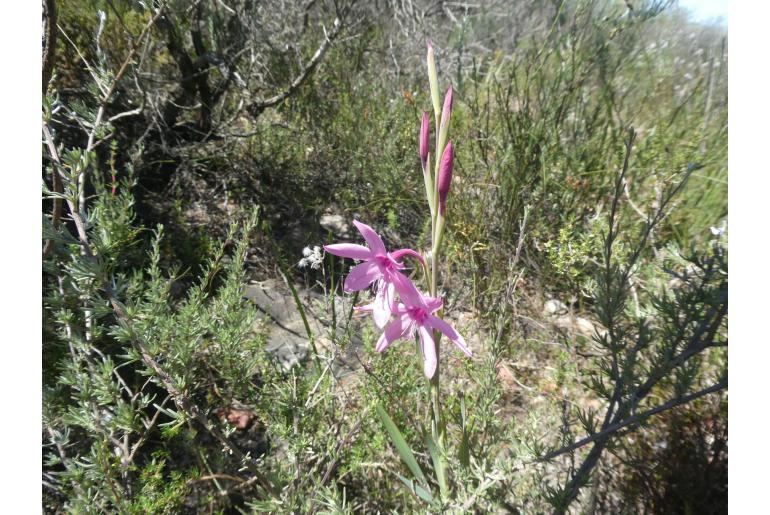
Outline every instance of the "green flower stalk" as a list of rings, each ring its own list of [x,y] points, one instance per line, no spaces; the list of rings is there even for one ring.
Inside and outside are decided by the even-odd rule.
[[[427,166],[429,150],[430,129],[429,124],[430,124],[428,114],[427,112],[423,112],[421,122],[419,146],[419,153],[423,170],[425,170]]]
[[[451,182],[453,166],[454,151],[452,142],[447,143],[454,93],[451,84],[447,89],[439,118],[439,88],[432,45],[428,42],[428,61],[429,81],[437,128],[435,169],[432,177],[426,178],[426,195],[431,212],[432,244],[430,259],[426,260],[425,271],[431,297],[437,297],[439,260],[443,235],[447,196]],[[440,360],[438,360],[430,381],[431,423],[433,439],[439,449],[434,463],[442,490],[442,498],[448,496],[445,474],[447,466],[445,458],[445,443],[446,429],[441,407],[440,390]],[[440,356],[440,345],[441,331],[433,330],[436,356]]]

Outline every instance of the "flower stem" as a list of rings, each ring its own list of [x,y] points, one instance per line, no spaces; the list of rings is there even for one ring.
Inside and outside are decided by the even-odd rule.
[[[441,462],[441,468],[446,471],[445,448],[445,428],[441,409],[440,388],[440,352],[440,339],[441,335],[440,331],[433,330],[433,336],[437,360],[436,370],[433,376],[430,380],[430,392],[432,420],[432,435],[438,449],[438,458]],[[437,297],[438,283],[439,249],[440,241],[441,219],[440,215],[436,213],[432,244],[430,275],[428,279],[430,293],[431,297]],[[442,498],[445,494],[444,489],[442,488]]]

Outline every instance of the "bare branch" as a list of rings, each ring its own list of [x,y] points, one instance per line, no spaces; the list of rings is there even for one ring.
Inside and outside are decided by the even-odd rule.
[[[573,451],[607,436],[633,424],[640,422],[651,416],[680,406],[711,393],[727,389],[728,385],[727,379],[709,387],[687,395],[673,399],[663,404],[637,414],[611,425],[605,429],[593,435],[584,438],[570,445],[551,452],[539,458],[532,463],[537,462],[547,461],[559,456]]]
[[[333,42],[338,36],[343,26],[343,21],[346,16],[355,2],[351,2],[335,19],[333,25],[332,31],[326,34],[323,41],[307,64],[299,74],[284,91],[267,99],[254,101],[247,106],[248,111],[254,116],[258,116],[264,109],[274,106],[278,104],[296,92],[296,91],[309,77],[313,71],[321,61]]]
[[[53,72],[54,60],[57,38],[57,12],[55,0],[44,0],[43,7],[43,14],[45,18],[44,24],[43,45],[42,70],[42,94],[45,95]]]

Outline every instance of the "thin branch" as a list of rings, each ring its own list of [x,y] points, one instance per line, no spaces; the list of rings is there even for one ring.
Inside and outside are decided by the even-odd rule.
[[[42,63],[42,93],[45,97],[53,71],[57,38],[56,22],[57,18],[57,13],[55,0],[45,0],[44,7],[45,20],[44,39],[44,45]],[[62,200],[56,196],[53,200],[52,219],[51,219],[54,230],[58,229],[60,223]],[[55,193],[60,194],[63,192],[62,186],[58,173],[52,170],[52,186]],[[54,241],[49,239],[44,244],[41,258],[46,259],[50,254],[54,247]]]
[[[162,412],[162,408],[164,408],[166,403],[170,400],[170,396],[167,396],[160,405],[160,409],[157,410],[150,421],[146,423],[145,430],[141,437],[134,443],[128,456],[127,461],[129,463],[133,462],[137,452],[147,440],[159,417]]]
[[[68,456],[65,449],[56,433],[52,427],[48,426],[46,427],[50,440],[55,446],[61,462],[65,469],[71,472],[75,470],[72,466],[71,461]],[[75,489],[82,495],[84,494],[82,485],[77,481],[72,480],[72,483]]]
[[[355,1],[352,1],[334,20],[332,31],[325,35],[323,42],[318,48],[308,63],[301,72],[284,91],[267,99],[253,101],[246,107],[252,115],[257,116],[265,109],[274,106],[278,104],[293,94],[308,78],[323,58],[333,42],[340,33],[343,26],[342,22],[350,10]]]
[[[92,66],[82,53],[79,48],[75,43],[69,36],[62,26],[57,25],[58,28],[67,41],[71,45],[78,55],[83,62],[93,79],[100,91],[105,95],[106,91],[98,75]]]
[[[570,445],[551,452],[530,463],[547,461],[563,454],[571,452],[577,449],[609,435],[630,425],[635,424],[655,414],[675,408],[711,393],[727,389],[728,385],[727,379],[709,387],[687,395],[673,399],[663,404],[632,416],[609,426],[605,429],[593,435],[584,438]]]
[[[53,161],[52,166],[52,181],[53,191],[58,195],[53,198],[53,206],[51,220],[52,225],[55,231],[59,228],[61,219],[62,204],[62,200],[60,196],[63,192],[63,187],[61,177],[56,167],[61,165],[58,151],[55,146],[49,145],[49,152]],[[54,241],[50,239],[45,242],[42,253],[42,258],[45,259],[50,255],[54,247]],[[50,131],[46,125],[42,128],[46,134],[46,141],[53,141],[50,135]]]
[[[632,127],[628,132],[628,139],[626,143],[623,166],[615,185],[615,189],[608,220],[608,231],[605,244],[604,261],[604,285],[607,302],[605,308],[607,318],[606,323],[607,328],[611,336],[613,331],[613,320],[615,313],[609,299],[613,298],[611,290],[612,284],[612,251],[614,241],[619,231],[619,222],[615,223],[618,212],[618,207],[622,186],[630,164],[630,158],[636,134]],[[612,352],[612,373],[615,378],[615,389],[602,425],[606,426],[610,421],[616,406],[619,402],[622,391],[621,376],[619,372],[618,353]]]
[[[129,52],[115,76],[109,89],[102,99],[101,104],[104,105],[115,91],[119,82],[127,70],[129,65],[135,56],[139,48],[145,37],[163,13],[167,4],[164,2],[158,9],[154,15],[145,26],[139,36],[134,42]]]
[[[43,37],[44,39],[44,44],[42,62],[42,94],[45,95],[52,75],[55,59],[55,54],[57,38],[57,12],[55,0],[45,0],[44,5],[45,24]]]
[[[356,438],[360,430],[362,423],[366,418],[368,413],[368,409],[365,409],[359,419],[342,439],[338,441],[334,452],[335,458],[331,460],[326,469],[320,483],[321,486],[326,485],[331,478],[332,473],[336,470],[342,458],[341,454],[345,447],[349,446]],[[315,474],[320,466],[324,462],[321,459],[313,468],[313,474]],[[310,513],[315,513],[315,507]]]
[[[75,205],[71,199],[67,197],[66,201],[69,209],[71,217],[76,226],[79,242],[87,254],[93,256],[93,253],[90,246],[83,221]],[[42,128],[44,137],[48,148],[50,157],[53,163],[53,170],[59,177],[62,182],[65,178],[61,175],[62,171],[62,166],[59,154],[49,127],[44,123]]]

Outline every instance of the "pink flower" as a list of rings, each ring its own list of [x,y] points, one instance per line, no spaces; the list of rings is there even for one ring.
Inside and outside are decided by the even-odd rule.
[[[411,282],[398,271],[406,267],[398,260],[404,256],[409,255],[423,261],[422,255],[411,249],[401,249],[388,253],[380,236],[369,226],[355,220],[353,222],[366,241],[369,247],[350,243],[335,244],[323,246],[326,251],[337,256],[360,260],[364,261],[352,268],[345,281],[343,289],[347,292],[358,291],[366,288],[376,281],[378,282],[375,300],[369,306],[373,312],[375,322],[381,329],[390,318],[395,302],[396,289],[402,284]]]
[[[439,210],[442,215],[444,214],[445,210],[446,198],[450,189],[453,167],[453,142],[450,140],[444,150],[441,160],[439,169],[438,182]]]
[[[437,330],[441,332],[457,345],[469,358],[472,354],[461,335],[448,323],[432,314],[443,307],[442,299],[423,296],[417,289],[411,281],[402,276],[396,280],[402,283],[396,285],[402,301],[393,307],[392,311],[397,317],[386,326],[375,347],[376,352],[382,352],[393,342],[399,339],[413,336],[415,332],[419,334],[424,363],[424,374],[430,379],[435,374],[437,366],[436,347],[432,331]]]

